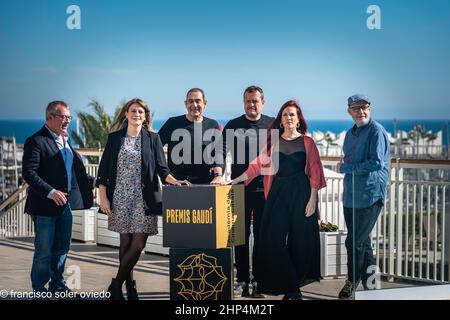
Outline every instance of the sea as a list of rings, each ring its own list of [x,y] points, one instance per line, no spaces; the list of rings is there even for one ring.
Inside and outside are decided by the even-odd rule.
[[[430,131],[434,132],[442,131],[443,135],[443,144],[445,145],[447,142],[446,126],[450,123],[450,120],[395,120],[376,120],[379,122],[392,134],[396,131],[410,131],[417,125],[421,125],[425,131]],[[27,138],[43,126],[43,120],[0,120],[0,137],[15,137],[18,144],[23,144]],[[308,132],[319,131],[325,132],[329,131],[337,134],[350,128],[354,123],[350,120],[310,120],[307,122],[308,126]],[[153,129],[158,131],[166,120],[155,119],[152,124]],[[77,122],[75,118],[71,124],[69,129],[77,130]],[[228,121],[227,119],[223,120],[217,120],[224,126]]]

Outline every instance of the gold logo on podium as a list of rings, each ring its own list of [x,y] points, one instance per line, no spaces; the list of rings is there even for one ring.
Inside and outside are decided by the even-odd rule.
[[[217,300],[217,295],[222,292],[227,279],[223,271],[222,267],[217,265],[217,258],[202,253],[187,257],[182,263],[177,265],[177,266],[181,272],[180,276],[173,280],[181,284],[181,290],[177,293],[187,300],[200,300],[213,299]]]

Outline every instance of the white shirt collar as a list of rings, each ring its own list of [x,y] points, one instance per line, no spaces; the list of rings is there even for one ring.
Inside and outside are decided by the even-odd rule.
[[[55,140],[60,140],[61,138],[62,137],[50,129],[46,124],[45,126]],[[63,138],[65,142],[67,142],[69,138],[69,136],[68,135],[64,135]]]

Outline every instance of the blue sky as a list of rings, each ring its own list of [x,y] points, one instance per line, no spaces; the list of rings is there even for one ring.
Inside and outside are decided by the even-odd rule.
[[[266,92],[266,114],[274,114],[285,101],[292,98],[299,100],[308,119],[347,119],[345,98],[354,93],[365,93],[373,100],[375,118],[422,119],[450,119],[450,104],[447,94],[450,82],[450,0],[368,1],[359,0],[275,1],[193,1],[118,1],[94,0],[50,1],[0,0],[0,119],[41,119],[46,104],[51,100],[62,99],[70,103],[73,111],[85,110],[90,98],[100,99],[110,113],[121,100],[139,97],[147,101],[158,119],[184,113],[183,101],[187,90],[193,86],[205,89],[208,104],[205,115],[219,119],[227,119],[242,114],[242,91],[250,84],[260,85]],[[366,7],[376,3],[381,9],[381,30],[368,30]],[[66,9],[73,3],[81,8],[81,30],[68,30]]]

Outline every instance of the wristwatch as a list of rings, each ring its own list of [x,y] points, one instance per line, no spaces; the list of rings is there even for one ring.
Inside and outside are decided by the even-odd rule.
[[[216,177],[222,176],[222,175],[216,172],[215,171],[213,175],[214,179]]]

